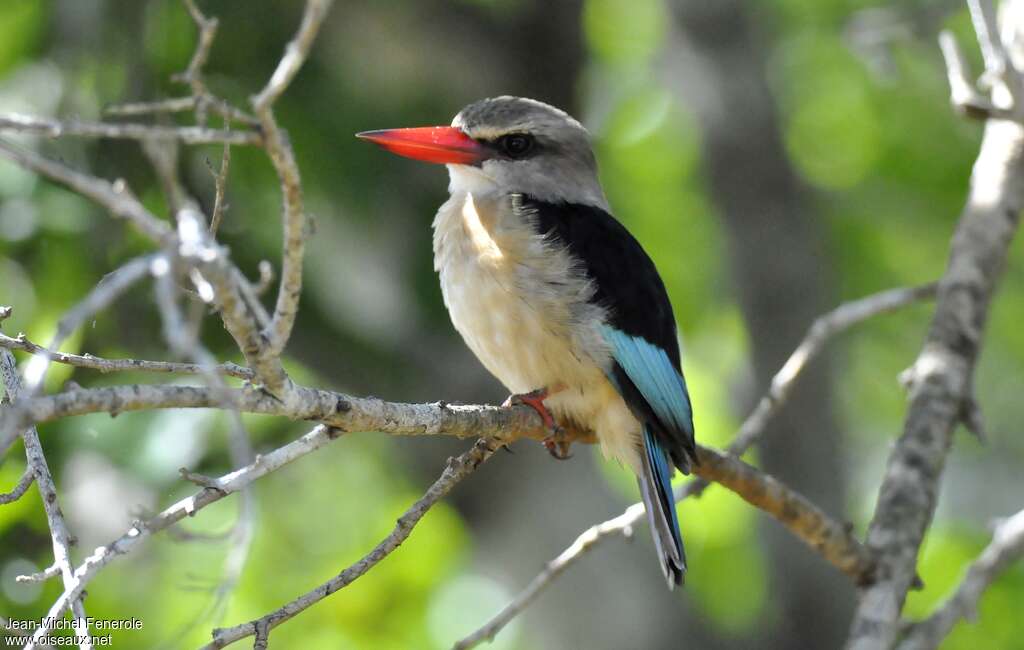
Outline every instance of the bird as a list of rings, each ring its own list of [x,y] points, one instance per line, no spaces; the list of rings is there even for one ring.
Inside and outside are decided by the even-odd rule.
[[[509,95],[475,101],[460,111],[449,126],[400,128],[360,132],[356,136],[406,158],[447,165],[450,195],[432,220],[434,264],[452,323],[476,357],[512,394],[506,404],[524,404],[536,410],[553,434],[544,443],[556,458],[568,453],[558,434],[566,426],[594,433],[603,453],[635,472],[661,567],[670,589],[684,583],[687,564],[671,484],[674,467],[686,474],[698,463],[691,402],[682,369],[674,312],[657,267],[634,236],[613,216],[598,176],[598,166],[587,129],[564,111],[537,100]]]

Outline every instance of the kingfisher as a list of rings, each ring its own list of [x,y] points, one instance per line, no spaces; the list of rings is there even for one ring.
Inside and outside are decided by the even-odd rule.
[[[534,99],[503,96],[476,101],[460,111],[449,126],[402,128],[362,132],[356,135],[400,156],[448,166],[450,195],[433,220],[434,265],[452,323],[476,357],[512,394],[505,404],[525,404],[536,410],[553,434],[544,442],[553,455],[564,457],[568,451],[558,435],[564,426],[594,433],[605,456],[618,460],[636,474],[663,573],[670,589],[683,583],[687,565],[671,485],[673,465],[685,474],[698,462],[690,398],[682,370],[675,318],[665,286],[651,258],[625,227],[613,217],[601,185],[588,131],[566,112]]]

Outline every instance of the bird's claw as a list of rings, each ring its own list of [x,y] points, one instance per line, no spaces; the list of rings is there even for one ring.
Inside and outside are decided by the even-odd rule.
[[[559,427],[543,402],[549,395],[547,390],[543,388],[526,393],[510,395],[505,401],[502,406],[509,407],[520,405],[528,406],[538,413],[542,420],[544,425],[553,432],[557,432]]]
[[[559,431],[543,440],[543,444],[551,456],[558,460],[567,460],[573,457],[570,451],[571,442],[566,440],[562,439],[562,435],[565,431],[559,427]]]
[[[543,401],[549,396],[549,392],[545,387],[527,393],[510,395],[502,405],[508,407],[519,405],[526,405],[536,411],[541,418],[546,428],[551,432],[549,436],[543,440],[543,444],[553,458],[565,460],[573,456],[569,452],[570,442],[565,440],[565,430],[556,423]]]

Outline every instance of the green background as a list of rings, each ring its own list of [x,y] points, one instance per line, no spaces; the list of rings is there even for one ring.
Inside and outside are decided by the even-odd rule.
[[[288,368],[301,382],[404,401],[501,402],[504,392],[463,346],[447,321],[430,258],[430,219],[446,194],[445,170],[387,156],[351,136],[366,129],[447,123],[462,106],[483,96],[519,93],[561,105],[590,127],[610,204],[658,264],[676,309],[701,443],[724,447],[764,384],[751,359],[758,345],[789,334],[761,330],[741,304],[744,282],[709,174],[707,126],[693,108],[702,91],[734,80],[682,74],[700,55],[687,47],[687,8],[655,0],[592,0],[558,3],[521,0],[339,2],[326,22],[310,60],[277,106],[294,144],[315,229],[308,248],[302,308],[288,352]],[[940,27],[954,28],[975,66],[979,64],[967,14],[957,3],[779,0],[742,6],[775,107],[774,128],[798,183],[813,243],[811,275],[825,277],[823,298],[809,313],[889,287],[927,282],[941,274],[982,128],[953,114],[935,37]],[[219,599],[227,542],[187,541],[163,532],[89,585],[86,610],[99,618],[140,617],[143,631],[114,633],[116,648],[194,647],[208,640],[209,630],[258,617],[333,575],[369,550],[467,442],[391,438],[367,432],[350,435],[256,483],[258,529],[241,581]],[[273,648],[444,648],[485,621],[587,526],[617,514],[638,496],[631,476],[586,448],[565,464],[550,460],[538,445],[521,442],[513,455],[500,454],[429,513],[406,544],[363,578],[273,632]],[[498,648],[812,647],[799,628],[832,607],[838,619],[815,648],[842,637],[854,591],[841,580],[820,583],[773,578],[772,523],[730,493],[716,487],[679,507],[692,568],[684,590],[666,593],[644,525],[630,544],[615,539],[586,558],[495,641]],[[186,66],[195,43],[195,27],[175,0],[5,1],[0,4],[0,112],[98,120],[106,105],[185,94],[168,77]],[[81,557],[121,534],[133,519],[166,506],[194,490],[176,475],[182,465],[211,475],[229,471],[223,416],[197,411],[78,417],[40,429]],[[924,615],[946,596],[989,538],[988,522],[1024,507],[1024,441],[1019,428],[1024,371],[1024,282],[1019,255],[1013,255],[991,316],[976,382],[989,437],[986,445],[960,431],[948,463],[938,515],[925,543],[919,572],[927,587],[908,598],[907,615]],[[145,240],[89,202],[0,161],[0,302],[16,308],[4,329],[45,343],[62,313],[117,264],[150,249]],[[916,306],[859,327],[831,348],[827,367],[842,513],[862,533],[869,521],[889,444],[899,432],[906,405],[896,377],[914,359],[927,328],[930,306]],[[300,18],[301,2],[208,2],[200,6],[222,22],[206,73],[211,89],[241,105],[264,84]],[[222,240],[248,275],[266,258],[279,268],[280,197],[271,166],[259,149],[234,148]],[[40,618],[60,591],[60,584],[15,585],[13,577],[51,563],[47,525],[34,487],[26,498],[0,508],[0,614],[15,619]],[[73,336],[63,349],[111,357],[168,358],[150,288],[142,285]],[[162,216],[165,202],[136,142],[19,139],[15,141],[107,178],[121,177]],[[1018,621],[1024,605],[1024,571],[1018,565],[989,589],[975,623],[959,625],[943,648],[1024,648]],[[219,146],[184,149],[180,172],[189,189],[209,207]],[[306,430],[279,418],[245,417],[257,450],[272,449]],[[230,497],[181,525],[189,532],[223,533],[237,516],[238,500]],[[71,378],[83,386],[162,380],[54,367],[47,378],[52,391]],[[210,317],[203,340],[224,358],[239,359],[223,329]],[[18,449],[0,467],[0,489],[10,489],[24,468]],[[783,538],[811,572],[835,573],[796,541]],[[802,445],[818,432],[796,427],[786,444]],[[798,250],[768,250],[766,268]],[[782,602],[804,602],[798,619]]]

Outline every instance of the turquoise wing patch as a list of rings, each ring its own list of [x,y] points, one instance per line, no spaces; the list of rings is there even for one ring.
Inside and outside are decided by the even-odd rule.
[[[675,367],[664,350],[640,337],[632,336],[606,325],[601,328],[602,334],[611,347],[613,356],[639,391],[663,425],[684,432],[692,439],[693,433],[692,409],[684,377]]]

